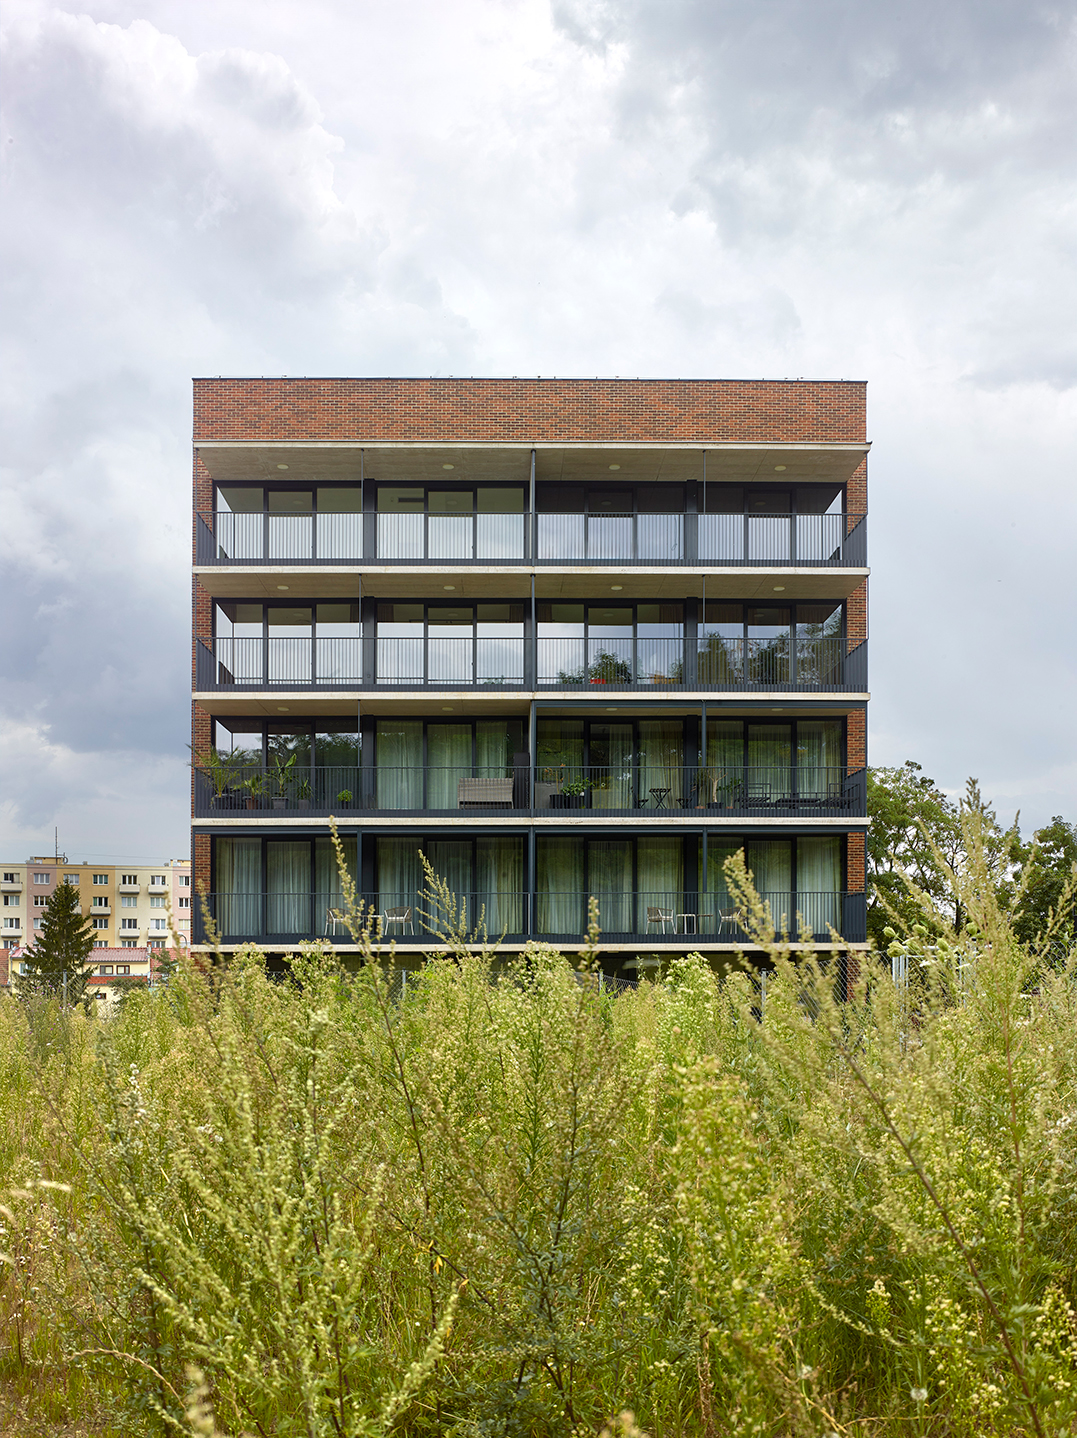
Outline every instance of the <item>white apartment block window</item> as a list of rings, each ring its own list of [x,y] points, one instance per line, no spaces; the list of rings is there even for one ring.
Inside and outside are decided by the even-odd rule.
[[[48,900],[48,896],[42,895],[35,895],[33,899],[34,907],[37,908],[42,908],[46,907]]]
[[[116,971],[117,975],[129,975],[131,971],[130,964],[124,965],[116,965]]]
[[[138,921],[134,918],[122,918],[120,922],[120,928],[123,930],[137,930],[138,926]]]
[[[21,929],[21,919],[17,918],[3,918],[3,928],[6,930],[17,930]]]
[[[39,885],[48,884],[50,881],[50,877],[49,873],[35,872],[33,877],[34,883]]]
[[[108,896],[93,896],[91,903],[93,908],[100,908],[107,907],[109,903]]]
[[[157,886],[164,886],[167,881],[167,876],[158,874],[155,874],[150,876],[149,884]]]
[[[154,918],[150,920],[150,928],[155,931],[163,931],[167,929],[167,920]]]
[[[190,875],[186,874],[178,875],[178,882],[180,887],[190,887],[191,881]]]
[[[133,908],[137,907],[137,900],[136,896],[129,896],[123,895],[120,899],[120,906],[126,908]]]
[[[80,881],[80,877],[78,873],[65,873],[64,878],[65,882],[74,886],[78,885]]]
[[[107,940],[94,940],[94,948],[106,948],[110,946]]]
[[[137,947],[137,939],[120,939],[120,947],[125,948],[132,948]]]
[[[126,885],[134,885],[138,883],[138,879],[137,874],[121,874],[121,882]]]
[[[104,930],[108,928],[109,924],[109,919],[106,917],[94,917],[92,920],[93,929],[98,930]]]
[[[98,965],[98,971],[100,975],[111,975],[113,972],[113,965]]]
[[[4,871],[2,881],[6,883],[13,883],[17,882],[17,874],[13,871]]]
[[[181,896],[178,901],[178,905],[180,909],[190,909],[191,903],[190,898]]]
[[[3,895],[3,907],[20,907],[20,895]]]
[[[164,896],[151,896],[149,902],[151,908],[164,908],[166,901]]]
[[[107,885],[109,881],[108,874],[94,873],[92,879],[94,885]]]
[[[41,918],[35,917],[33,920],[33,926],[35,930],[39,930],[42,926],[42,922],[43,922]]]

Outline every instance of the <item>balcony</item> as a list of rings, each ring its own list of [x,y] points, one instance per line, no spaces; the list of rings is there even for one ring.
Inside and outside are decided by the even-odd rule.
[[[89,910],[85,911],[86,915],[92,917],[109,916],[112,912],[112,908],[110,903],[101,904],[94,902]]]
[[[219,511],[196,515],[196,564],[202,566],[383,564],[409,566],[428,564],[562,566],[614,566],[860,568],[866,567],[866,517],[837,513],[815,514],[482,514],[460,515],[393,513],[364,516],[357,513],[284,515]]]
[[[218,638],[210,644],[198,640],[196,655],[196,687],[199,692],[272,689],[345,690],[370,689],[588,690],[599,685],[614,691],[652,690],[656,687],[721,692],[867,692],[867,642],[853,645],[841,637],[798,636],[794,644],[788,639],[725,638],[713,635],[703,639],[394,638]]]
[[[117,887],[117,891],[122,895],[136,895],[140,893],[141,887],[139,883],[131,883],[121,882]]]
[[[689,890],[596,893],[603,941],[689,946],[702,943],[736,945],[749,942],[735,906],[726,893],[704,894]],[[195,918],[194,943],[206,942],[205,912],[214,922],[222,943],[256,942],[276,946],[291,946],[324,936],[350,945],[354,940],[336,915],[341,902],[339,893],[209,893]],[[489,936],[520,943],[530,939],[581,944],[586,937],[590,894],[576,891],[539,892],[489,891],[455,896],[468,930],[483,924]],[[832,928],[852,944],[866,942],[866,897],[864,893],[766,891],[761,894],[777,929],[796,941],[804,925],[818,944],[830,941]],[[361,895],[378,917],[383,938],[429,948],[431,935],[422,918],[430,909],[430,901],[417,891],[382,891]]]
[[[213,770],[195,769],[194,817],[209,818],[248,811],[344,818],[353,813],[386,817],[494,815],[516,818],[591,815],[600,819],[629,816],[639,821],[668,821],[675,815],[710,823],[721,818],[863,818],[866,813],[866,770],[832,766],[778,766],[658,765],[636,762],[613,766],[557,764],[532,767],[526,762],[499,770],[436,766],[315,767],[298,773],[222,760]]]
[[[0,893],[7,894],[17,894],[22,892],[24,886],[21,878],[13,880],[5,880],[0,883]]]

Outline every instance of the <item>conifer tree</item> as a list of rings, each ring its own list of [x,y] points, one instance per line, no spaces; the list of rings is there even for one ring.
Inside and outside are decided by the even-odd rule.
[[[25,971],[20,977],[20,987],[25,991],[50,993],[58,997],[64,995],[64,978],[66,974],[66,996],[69,1003],[77,1003],[83,998],[93,967],[86,962],[93,949],[94,935],[91,921],[81,913],[78,890],[65,881],[55,889],[47,902],[35,943],[24,950],[22,960]]]

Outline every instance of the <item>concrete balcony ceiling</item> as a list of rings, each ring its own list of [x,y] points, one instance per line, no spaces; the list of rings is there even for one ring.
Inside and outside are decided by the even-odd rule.
[[[526,480],[530,477],[530,446],[495,444],[357,442],[200,442],[194,447],[207,471],[218,483],[263,480],[284,484],[308,484],[370,480],[420,482],[451,480],[455,482]],[[624,483],[684,482],[702,479],[705,449],[707,483],[774,483],[781,464],[781,482],[847,482],[871,448],[867,442],[762,444],[692,442],[681,445],[536,445],[536,480],[587,483],[615,478]]]

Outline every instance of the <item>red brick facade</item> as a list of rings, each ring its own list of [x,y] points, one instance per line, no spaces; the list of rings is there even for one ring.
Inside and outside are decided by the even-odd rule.
[[[866,835],[862,832],[848,834],[847,845],[847,891],[851,893],[862,893],[865,889],[866,867]]]
[[[544,443],[864,442],[866,385],[858,381],[822,381],[338,378],[312,379],[271,378],[205,379],[194,380],[194,441],[390,441]]]

